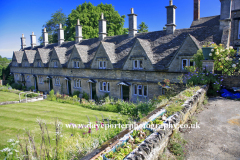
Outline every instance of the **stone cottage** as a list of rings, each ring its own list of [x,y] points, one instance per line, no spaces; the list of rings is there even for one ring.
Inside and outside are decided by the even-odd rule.
[[[26,48],[25,38],[23,34],[21,38],[21,50],[13,52],[11,71],[14,77],[16,83],[22,83],[28,87],[34,86],[40,91],[48,92],[53,89],[64,94],[69,94],[78,91],[87,93],[91,99],[109,94],[112,97],[133,101],[140,100],[147,100],[163,93],[164,89],[157,84],[165,79],[177,82],[177,78],[185,72],[184,66],[193,66],[192,56],[200,49],[205,42],[209,42],[222,43],[227,46],[230,44],[236,47],[240,45],[240,0],[221,0],[221,15],[209,17],[200,18],[200,0],[194,0],[194,20],[190,28],[182,29],[176,29],[175,18],[175,10],[178,8],[170,1],[168,6],[166,6],[167,14],[167,19],[166,30],[144,33],[137,33],[137,17],[132,8],[129,17],[129,34],[107,37],[106,22],[102,13],[99,23],[99,38],[87,39],[82,39],[82,27],[78,19],[76,27],[76,34],[75,41],[69,42],[64,42],[64,31],[60,23],[58,33],[58,43],[52,44],[48,44],[48,34],[45,28],[43,32],[43,45],[36,47],[36,36],[32,32],[31,39],[31,46]]]

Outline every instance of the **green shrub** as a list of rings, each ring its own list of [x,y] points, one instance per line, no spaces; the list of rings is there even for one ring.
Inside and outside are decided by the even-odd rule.
[[[167,116],[170,116],[179,111],[183,108],[183,106],[176,104],[173,104],[169,105],[167,108],[166,106]]]
[[[83,97],[81,97],[87,100],[89,100],[89,95],[85,92],[83,92]]]
[[[32,91],[35,90],[35,86],[30,86],[32,87],[27,88]]]
[[[56,96],[54,94],[54,90],[52,89],[49,93],[48,97],[46,98],[51,101],[56,101]]]
[[[73,96],[77,95],[77,97],[79,97],[80,91],[74,91],[73,94]]]

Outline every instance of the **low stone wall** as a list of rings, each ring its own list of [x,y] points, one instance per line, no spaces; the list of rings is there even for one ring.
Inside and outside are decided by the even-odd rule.
[[[138,148],[137,151],[131,153],[126,159],[127,160],[143,159],[147,160],[158,159],[158,157],[162,154],[164,149],[167,145],[170,137],[174,129],[179,130],[180,124],[183,124],[188,120],[189,116],[193,114],[198,106],[201,105],[204,100],[205,95],[207,90],[207,87],[203,87],[203,88],[196,92],[196,94],[192,97],[185,101],[184,105],[183,103],[184,108],[179,112],[178,112],[172,116],[172,117],[168,122],[168,123],[176,126],[175,128],[170,128],[168,127],[159,129],[148,137]]]
[[[18,101],[9,101],[5,102],[0,102],[0,105],[15,104],[20,102]]]
[[[223,77],[223,80],[222,85],[226,87],[227,88],[231,89],[233,87],[240,87],[240,76],[226,76],[228,77]]]
[[[174,130],[174,129],[179,130],[180,125],[185,123],[188,120],[189,116],[193,114],[198,106],[201,105],[204,100],[206,92],[207,92],[207,86],[205,86],[196,92],[196,94],[191,97],[184,102],[183,106],[184,106],[182,110],[181,111],[176,113],[169,118],[168,119],[167,123],[174,125],[176,126],[173,128],[165,127],[167,128],[160,128],[158,129],[152,134],[148,137],[146,139],[138,148],[128,155],[125,159],[128,160],[133,160],[137,159],[141,160],[142,159],[147,160],[158,159],[158,158],[163,152],[169,141],[169,139]],[[100,153],[92,158],[90,160],[94,160],[104,152],[102,150],[102,153]],[[108,149],[104,150],[107,151]],[[110,146],[109,149],[111,148]]]

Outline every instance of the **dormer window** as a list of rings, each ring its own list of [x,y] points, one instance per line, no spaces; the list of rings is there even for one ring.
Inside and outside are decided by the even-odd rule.
[[[41,67],[41,63],[42,62],[38,61],[37,66],[40,67]]]
[[[74,68],[80,68],[80,62],[78,61],[74,61],[73,64]]]
[[[143,61],[141,60],[134,60],[133,63],[133,69],[143,69]]]
[[[193,59],[182,59],[182,68],[184,71],[185,67],[190,66],[195,66],[195,63]]]
[[[54,67],[58,67],[56,60],[54,63]]]
[[[106,61],[99,61],[99,69],[106,69]]]
[[[28,63],[26,61],[24,66],[27,67],[28,67]]]

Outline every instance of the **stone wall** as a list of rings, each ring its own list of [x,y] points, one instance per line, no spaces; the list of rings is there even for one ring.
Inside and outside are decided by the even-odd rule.
[[[162,94],[162,88],[157,84],[165,79],[170,79],[172,83],[180,81],[177,79],[182,73],[163,72],[151,71],[126,70],[114,70],[108,69],[104,70],[94,69],[80,69],[74,68],[70,69],[66,68],[40,68],[24,67],[24,69],[19,67],[11,67],[11,72],[14,73],[14,78],[17,73],[19,76],[19,80],[21,80],[20,74],[24,74],[26,80],[26,75],[30,75],[30,82],[25,84],[29,87],[34,86],[35,81],[33,75],[37,75],[37,79],[38,91],[49,92],[49,83],[45,83],[39,84],[39,76],[43,76],[43,81],[48,81],[47,76],[52,76],[53,88],[56,94],[57,90],[59,93],[68,94],[67,88],[67,84],[65,78],[67,77],[71,79],[71,89],[72,93],[77,90],[81,92],[85,92],[90,95],[91,92],[90,85],[87,81],[90,79],[94,79],[97,83],[96,84],[96,91],[98,97],[103,96],[106,92],[99,90],[99,82],[110,82],[110,90],[109,95],[116,98],[121,98],[121,86],[117,85],[119,82],[124,81],[130,84],[129,89],[129,99],[135,102],[138,98],[141,101],[151,99],[155,96]],[[146,85],[148,90],[148,97],[141,96],[137,96],[133,95],[133,84],[142,85]],[[74,88],[74,79],[81,79],[81,88]],[[55,86],[55,78],[60,78],[60,86]],[[15,80],[16,84],[18,82]]]
[[[232,87],[240,87],[240,76],[226,76],[228,77],[224,77],[223,80],[222,85],[226,87],[227,88],[232,89]]]
[[[239,9],[237,10],[232,11],[231,17],[232,15],[231,28],[231,38],[230,36],[231,40],[230,45],[236,47],[238,46],[239,48],[240,44],[240,39],[238,39],[238,35],[240,34],[239,31],[239,27],[240,15],[240,11]]]

